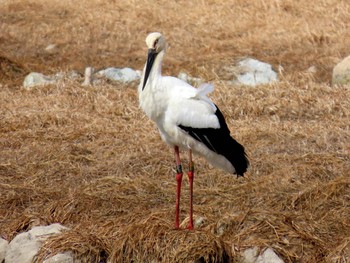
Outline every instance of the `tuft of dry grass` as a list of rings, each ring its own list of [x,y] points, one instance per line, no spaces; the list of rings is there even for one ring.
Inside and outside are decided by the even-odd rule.
[[[199,3],[152,1],[87,1],[77,5],[70,1],[17,1],[4,1],[0,9],[0,117],[0,236],[10,240],[17,234],[34,226],[60,222],[71,229],[46,241],[37,258],[37,262],[60,251],[70,250],[87,262],[156,261],[171,262],[218,262],[237,261],[242,250],[252,246],[271,247],[287,262],[346,262],[350,260],[350,173],[350,94],[349,87],[329,87],[331,70],[335,63],[349,52],[348,12],[350,4],[333,0],[304,2],[300,1],[236,1],[228,3],[209,1]],[[82,87],[79,80],[64,79],[57,84],[25,90],[19,84],[27,71],[37,70],[46,73],[75,69],[82,70],[89,65],[97,67],[117,66],[142,67],[146,54],[144,39],[147,33],[156,30],[163,31],[171,45],[163,68],[166,73],[176,76],[180,69],[214,83],[216,89],[211,97],[223,112],[234,137],[246,147],[252,164],[245,178],[238,179],[208,165],[203,159],[196,157],[194,214],[207,220],[194,232],[173,230],[175,187],[172,152],[160,139],[154,124],[147,119],[138,107],[136,84],[116,85],[105,83],[95,87]],[[221,80],[232,78],[223,69],[242,56],[251,56],[284,68],[278,83],[253,88],[232,86]],[[182,220],[188,212],[188,184],[185,179],[182,196]],[[52,42],[57,45],[56,51],[48,53],[43,49]],[[310,66],[316,66],[316,73],[306,72]]]

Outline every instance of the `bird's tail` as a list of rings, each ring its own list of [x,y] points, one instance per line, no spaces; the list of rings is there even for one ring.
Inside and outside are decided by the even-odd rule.
[[[237,176],[243,176],[245,172],[246,172],[249,165],[249,161],[245,152],[245,150],[243,146],[230,136],[230,137],[227,141],[227,147],[224,153],[222,153],[231,163],[235,169]]]
[[[235,169],[237,176],[243,176],[247,169],[249,165],[249,161],[245,152],[244,147],[233,138],[231,137],[230,132],[226,123],[224,117],[218,107],[216,113],[219,121],[221,129],[221,140],[219,140],[221,146],[217,148],[221,149],[219,154],[221,154],[232,164]]]

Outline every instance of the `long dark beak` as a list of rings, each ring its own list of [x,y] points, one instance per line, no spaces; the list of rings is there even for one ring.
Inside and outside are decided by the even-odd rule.
[[[156,49],[149,49],[148,51],[148,55],[147,60],[145,73],[143,83],[142,90],[143,90],[146,84],[151,70],[157,54],[155,50]]]

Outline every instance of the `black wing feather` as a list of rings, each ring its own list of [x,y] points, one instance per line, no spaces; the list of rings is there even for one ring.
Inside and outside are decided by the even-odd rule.
[[[220,128],[216,129],[212,128],[196,128],[179,125],[178,126],[196,140],[203,143],[211,150],[218,154],[222,155],[228,160],[229,160],[234,167],[238,176],[243,176],[249,166],[249,162],[243,146],[231,137],[230,132],[226,123],[224,117],[218,107],[215,105],[217,109],[215,113],[219,121]]]

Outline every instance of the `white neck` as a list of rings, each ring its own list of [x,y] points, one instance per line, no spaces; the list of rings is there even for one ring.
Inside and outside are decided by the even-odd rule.
[[[146,84],[143,90],[142,90],[145,72],[146,66],[144,68],[142,76],[142,80],[138,88],[140,106],[144,111],[149,118],[155,121],[157,121],[158,118],[164,110],[164,105],[165,101],[164,94],[165,91],[163,86],[159,85],[162,77],[161,74],[161,70],[162,62],[165,52],[161,51],[157,56],[154,62],[151,70]]]
[[[161,76],[162,63],[165,52],[164,53],[164,50],[157,54],[155,61],[152,66],[146,85],[144,89],[151,89],[156,85],[154,85]],[[142,81],[141,86],[143,85],[144,77],[146,66],[145,64],[143,71],[142,77]]]

